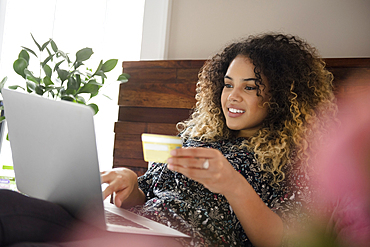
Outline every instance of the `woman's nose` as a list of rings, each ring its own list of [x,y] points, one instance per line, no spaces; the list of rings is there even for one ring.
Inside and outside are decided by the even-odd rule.
[[[241,100],[240,92],[237,91],[239,90],[234,88],[231,93],[230,93],[228,97],[228,101],[233,102],[240,102]]]

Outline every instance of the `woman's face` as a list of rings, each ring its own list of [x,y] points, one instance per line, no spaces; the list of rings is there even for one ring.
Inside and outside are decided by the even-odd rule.
[[[255,84],[256,79],[254,71],[254,66],[248,58],[239,54],[230,64],[224,78],[224,87],[221,96],[221,104],[228,128],[239,131],[238,137],[251,137],[261,126],[268,113],[268,108],[267,104],[263,104],[266,100],[266,93],[268,90],[268,86],[265,80],[264,83],[267,87],[260,87],[262,97],[257,96],[257,87]]]

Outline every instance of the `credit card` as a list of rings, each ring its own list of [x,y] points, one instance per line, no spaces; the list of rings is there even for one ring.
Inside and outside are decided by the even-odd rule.
[[[167,163],[167,159],[171,156],[170,153],[171,150],[182,147],[182,141],[180,137],[167,135],[151,134],[143,133],[141,136],[143,149],[144,159],[145,161],[150,162]]]

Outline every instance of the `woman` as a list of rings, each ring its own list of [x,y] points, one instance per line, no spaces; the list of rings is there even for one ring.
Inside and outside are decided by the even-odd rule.
[[[309,212],[307,204],[311,199],[311,191],[307,181],[309,169],[308,162],[315,134],[326,131],[323,121],[333,118],[337,112],[332,89],[332,75],[324,68],[325,64],[311,47],[303,41],[293,36],[278,34],[264,34],[229,45],[222,52],[206,62],[199,75],[196,98],[197,102],[194,111],[188,120],[177,125],[184,143],[184,148],[173,150],[167,164],[154,163],[144,175],[138,178],[135,173],[127,169],[117,169],[102,173],[102,182],[109,184],[103,193],[105,198],[114,193],[114,203],[119,207],[129,208],[133,211],[179,230],[191,236],[191,239],[178,239],[183,246],[280,246],[287,238],[286,232],[295,226],[295,222],[303,223]]]
[[[199,246],[280,246],[288,229],[295,223],[305,220],[312,192],[307,181],[309,152],[314,152],[312,143],[316,136],[327,131],[322,123],[335,118],[337,109],[332,89],[332,75],[325,68],[325,63],[316,55],[315,50],[303,41],[293,36],[269,34],[250,38],[230,45],[207,62],[199,75],[196,98],[197,104],[189,120],[178,124],[185,148],[174,150],[167,164],[154,164],[145,175],[139,178],[137,185],[135,175],[127,170],[113,171],[102,174],[103,181],[110,184],[104,193],[106,197],[116,191],[115,202],[116,206],[131,207],[139,204],[134,211],[165,224],[170,221],[172,227],[189,234],[194,239],[189,243],[182,240],[184,244]]]

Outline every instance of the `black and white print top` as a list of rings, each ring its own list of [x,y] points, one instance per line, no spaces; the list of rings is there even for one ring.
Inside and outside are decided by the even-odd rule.
[[[139,186],[146,195],[147,202],[143,205],[134,207],[132,211],[178,230],[193,237],[187,240],[183,239],[178,240],[185,246],[253,246],[244,231],[242,226],[225,197],[221,194],[213,193],[199,183],[167,168],[167,164],[154,163],[144,175],[138,178]],[[270,180],[260,171],[260,167],[256,161],[253,154],[249,150],[237,148],[245,138],[237,138],[232,140],[207,143],[190,140],[184,143],[183,147],[207,147],[220,150],[234,168],[243,175],[268,207],[282,218],[286,229],[290,227],[290,223],[297,222],[306,215],[304,209],[306,204],[311,202],[310,191],[307,185],[308,178],[301,170],[293,169],[286,176],[290,180],[280,184],[278,188],[270,187]]]

